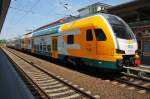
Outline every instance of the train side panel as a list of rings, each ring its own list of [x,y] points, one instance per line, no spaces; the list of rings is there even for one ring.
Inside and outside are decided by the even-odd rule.
[[[106,23],[104,19],[99,16],[93,16],[95,17],[86,18],[82,20],[77,21],[73,23],[70,23],[66,24],[61,28],[63,32],[62,32],[64,36],[64,45],[67,46],[67,55],[73,57],[77,58],[81,58],[84,62],[93,66],[115,69],[117,69],[116,65],[116,61],[118,58],[122,59],[122,56],[120,55],[116,55],[115,52],[115,43],[111,34],[111,32],[108,28],[107,24]],[[105,40],[97,41],[97,40],[94,29],[99,29],[103,31],[106,37],[106,39]],[[69,37],[73,39],[70,45],[69,40],[68,42]],[[89,35],[89,38],[88,36],[87,38],[87,33],[89,31]],[[69,34],[73,32],[76,32],[73,34]],[[75,30],[79,30],[80,31],[75,31]],[[93,37],[91,38],[90,38],[91,35]],[[66,32],[67,35],[65,35]],[[74,37],[71,37],[72,36]]]

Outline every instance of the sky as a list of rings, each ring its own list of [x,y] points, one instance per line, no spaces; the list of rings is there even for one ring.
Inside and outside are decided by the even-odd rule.
[[[78,15],[78,14],[77,10],[86,6],[94,3],[99,2],[105,3],[113,6],[128,2],[133,1],[131,0],[11,0],[11,3],[3,26],[2,30],[0,34],[0,39],[9,39],[20,36],[39,27],[44,25],[55,21],[68,15]],[[66,4],[67,4],[68,10],[63,6]]]

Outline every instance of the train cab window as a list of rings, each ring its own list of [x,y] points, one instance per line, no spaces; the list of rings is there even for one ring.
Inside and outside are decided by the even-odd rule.
[[[93,40],[93,36],[91,28],[90,30],[89,28],[86,32],[86,41],[92,41]]]
[[[74,42],[74,35],[68,35],[67,38],[67,44],[73,44]]]
[[[105,41],[106,40],[106,36],[102,29],[94,29],[95,34],[97,42],[98,41]]]

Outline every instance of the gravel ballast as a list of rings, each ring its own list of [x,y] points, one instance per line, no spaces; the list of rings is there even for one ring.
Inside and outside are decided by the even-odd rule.
[[[81,72],[77,70],[75,70],[62,66],[52,63],[49,62],[45,60],[37,58],[33,56],[25,54],[21,52],[15,51],[17,50],[11,50],[16,52],[14,53],[18,53],[21,56],[25,58],[26,58],[31,61],[35,64],[36,64],[40,67],[45,68],[43,69],[49,72],[52,72],[60,76],[76,85],[78,85],[88,91],[88,90],[92,92],[92,94],[97,94],[99,95],[101,99],[150,99],[150,94],[148,93],[138,93],[136,88],[132,90],[132,88],[131,87],[127,85],[127,86],[120,83],[113,83],[113,82],[106,79],[106,80],[101,79],[101,77],[90,75],[86,73]],[[102,73],[101,76],[103,76]],[[71,67],[70,65],[69,67]]]

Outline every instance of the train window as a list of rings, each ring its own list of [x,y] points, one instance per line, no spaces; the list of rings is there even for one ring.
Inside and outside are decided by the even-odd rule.
[[[37,50],[37,45],[35,45],[35,50]]]
[[[47,51],[50,52],[51,50],[51,46],[49,45],[47,45]]]
[[[86,32],[86,41],[92,41],[93,40],[93,36],[91,28],[90,30],[89,28]]]
[[[38,52],[38,45],[36,45],[36,49]]]
[[[42,51],[42,44],[40,44],[40,51]]]
[[[46,45],[43,45],[43,51],[46,51]]]
[[[98,41],[105,41],[106,40],[106,36],[102,29],[94,29],[95,34],[97,42]]]
[[[33,48],[34,41],[33,38],[31,43],[33,44],[31,44]]]
[[[34,45],[34,49],[36,50],[36,45]]]
[[[117,17],[113,16],[108,16],[107,19],[109,22],[113,30],[116,37],[123,39],[135,39],[135,37],[132,31],[128,25],[121,19]]]
[[[74,42],[74,36],[72,35],[68,35],[67,38],[67,43],[69,44],[73,44]]]
[[[37,50],[39,50],[39,44],[37,44]]]

